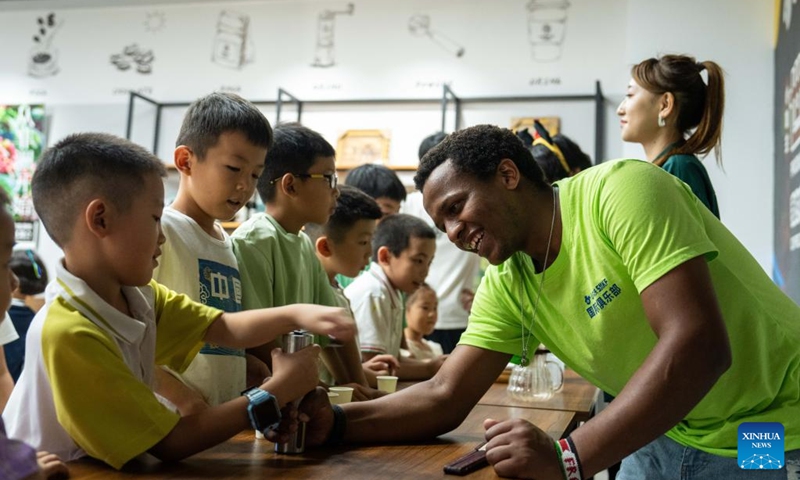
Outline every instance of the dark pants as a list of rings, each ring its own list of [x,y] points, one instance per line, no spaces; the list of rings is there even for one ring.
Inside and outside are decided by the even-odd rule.
[[[449,354],[454,350],[459,340],[461,335],[466,329],[457,329],[439,330],[437,329],[425,338],[429,340],[441,344],[444,354]]]

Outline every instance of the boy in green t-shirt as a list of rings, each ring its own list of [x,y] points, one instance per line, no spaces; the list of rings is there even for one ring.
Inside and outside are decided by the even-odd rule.
[[[303,303],[336,306],[337,302],[327,276],[316,256],[314,246],[301,228],[308,223],[325,224],[335,208],[338,194],[334,149],[320,134],[297,123],[279,124],[274,130],[273,146],[268,151],[264,169],[257,183],[257,190],[266,207],[266,212],[255,215],[242,224],[232,235],[234,250],[239,264],[243,294],[243,307],[247,309],[271,307]],[[250,349],[249,352],[269,364],[271,350],[278,344],[272,343]],[[321,354],[329,363],[338,361],[339,349],[328,345]],[[358,378],[361,369],[355,369],[348,374],[349,378]],[[347,383],[348,378],[343,378],[336,383]]]

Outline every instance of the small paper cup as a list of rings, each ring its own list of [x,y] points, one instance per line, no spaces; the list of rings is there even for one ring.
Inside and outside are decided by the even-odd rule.
[[[390,393],[392,393],[396,391],[398,376],[377,376],[377,384],[378,390],[384,391]]]
[[[329,400],[332,405],[336,405],[340,403],[340,397],[339,393],[333,392],[327,392],[327,393]]]
[[[354,389],[351,387],[330,387],[329,392],[338,394],[339,398],[338,397],[339,404],[343,404],[348,403],[352,401],[352,394]]]

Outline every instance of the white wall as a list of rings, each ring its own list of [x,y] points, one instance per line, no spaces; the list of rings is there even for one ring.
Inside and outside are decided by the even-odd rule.
[[[543,62],[534,58],[528,34],[528,0],[406,0],[366,0],[356,3],[353,15],[336,17],[336,67],[312,68],[319,12],[344,7],[346,0],[301,1],[260,1],[58,10],[57,17],[64,22],[53,43],[58,46],[61,71],[52,77],[37,80],[27,75],[32,28],[41,11],[0,11],[0,44],[19,46],[6,50],[0,69],[0,103],[44,102],[50,112],[49,143],[75,131],[97,130],[124,135],[127,106],[125,90],[142,88],[159,101],[188,101],[222,87],[233,87],[248,99],[273,100],[279,86],[304,100],[348,98],[439,98],[444,81],[460,96],[487,96],[591,93],[598,78],[606,95],[606,158],[644,156],[638,146],[621,144],[614,112],[627,84],[630,65],[658,53],[679,52],[717,61],[727,72],[727,102],[723,143],[725,172],[706,161],[717,191],[723,220],[769,272],[772,254],[772,96],[773,92],[772,3],[743,0],[659,0],[570,0],[566,33],[558,62]],[[361,107],[307,106],[302,121],[321,132],[333,145],[342,131],[353,128],[381,128],[391,133],[390,164],[413,164],[420,139],[440,128],[438,104]],[[594,105],[544,102],[527,104],[477,104],[464,107],[464,124],[493,123],[506,126],[514,116],[558,115],[564,132],[574,138],[589,154],[594,154]],[[217,19],[222,9],[245,13],[251,17],[251,36],[255,46],[255,60],[239,69],[226,68],[210,61]],[[134,41],[154,49],[156,56],[150,76],[117,71],[109,63],[109,55]],[[410,35],[408,19],[418,13],[430,14],[431,28],[457,41],[467,52],[457,58],[426,37]],[[184,108],[164,110],[158,154],[168,162]],[[138,101],[133,139],[149,148],[152,144],[152,109]],[[146,17],[155,11],[165,15],[164,27],[155,33],[146,27]],[[272,122],[273,106],[262,109]],[[556,77],[558,85],[540,85]],[[294,117],[288,108],[283,118]]]

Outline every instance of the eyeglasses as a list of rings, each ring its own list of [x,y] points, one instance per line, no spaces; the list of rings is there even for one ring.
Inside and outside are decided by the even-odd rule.
[[[293,176],[299,178],[323,179],[327,180],[330,189],[335,189],[338,184],[338,176],[335,174],[290,174]],[[277,177],[268,183],[273,184],[279,181],[283,177]]]
[[[33,251],[27,248],[26,254],[31,262],[33,271],[36,279],[42,279],[42,271],[41,267],[35,259]]]

